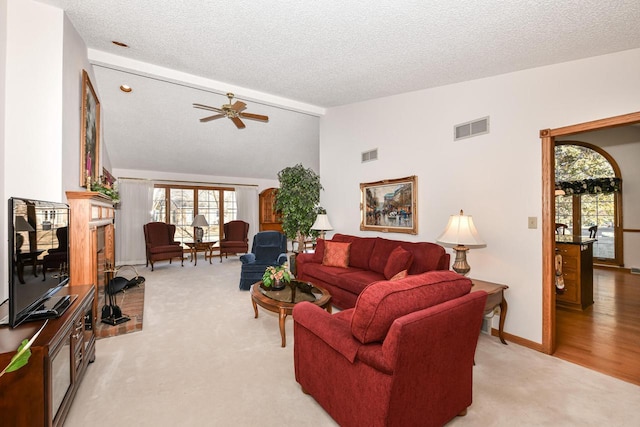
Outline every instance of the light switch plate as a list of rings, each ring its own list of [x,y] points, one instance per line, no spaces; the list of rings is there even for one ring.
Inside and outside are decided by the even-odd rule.
[[[537,229],[537,217],[528,217],[528,228],[531,229]]]

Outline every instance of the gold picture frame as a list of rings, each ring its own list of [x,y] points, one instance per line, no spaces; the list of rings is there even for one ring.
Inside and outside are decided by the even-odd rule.
[[[80,162],[80,186],[90,188],[91,182],[96,180],[99,176],[100,130],[100,103],[91,83],[88,73],[83,69],[82,76],[82,97],[81,120]]]
[[[418,234],[417,180],[417,176],[413,175],[405,178],[385,180],[360,184],[361,194],[361,221],[360,230],[414,234]]]

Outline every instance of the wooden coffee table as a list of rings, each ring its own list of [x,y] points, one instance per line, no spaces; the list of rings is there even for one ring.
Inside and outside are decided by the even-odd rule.
[[[217,241],[208,241],[206,242],[184,242],[184,244],[188,246],[191,253],[191,261],[194,261],[194,266],[197,266],[197,252],[204,252],[205,261],[208,257],[211,265],[211,260],[213,256],[213,250],[214,246]]]
[[[287,315],[292,314],[295,304],[305,301],[311,302],[326,310],[330,313],[332,312],[331,299],[330,293],[325,289],[309,282],[297,281],[295,280],[281,290],[277,291],[264,287],[262,281],[255,283],[251,288],[251,299],[255,314],[254,318],[258,318],[258,305],[269,311],[278,313],[279,317],[279,325],[281,337],[281,347],[286,347],[285,322]]]

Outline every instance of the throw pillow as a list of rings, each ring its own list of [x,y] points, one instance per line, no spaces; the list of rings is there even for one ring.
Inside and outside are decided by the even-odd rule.
[[[402,270],[402,271],[398,273],[389,279],[391,281],[399,280],[407,277],[408,273],[407,274],[407,270]]]
[[[347,268],[349,264],[349,260],[350,250],[351,243],[335,242],[329,241],[325,241],[325,247],[322,265],[327,266]]]
[[[385,266],[384,271],[384,277],[388,280],[403,270],[408,270],[410,266],[413,261],[413,254],[399,246],[397,246],[390,254]]]

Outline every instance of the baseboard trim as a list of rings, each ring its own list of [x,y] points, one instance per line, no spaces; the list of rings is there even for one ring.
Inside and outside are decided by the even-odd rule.
[[[506,341],[512,342],[519,345],[544,353],[542,344],[537,343],[523,338],[518,336],[513,335],[503,331],[503,335]],[[491,336],[499,337],[499,332],[496,328],[491,328]]]

